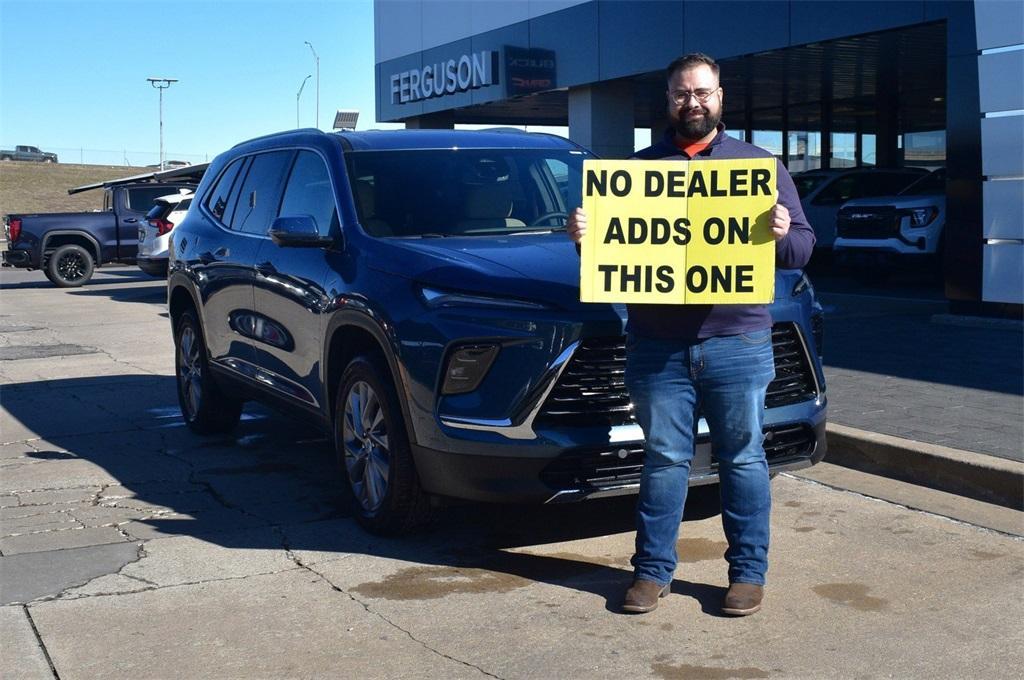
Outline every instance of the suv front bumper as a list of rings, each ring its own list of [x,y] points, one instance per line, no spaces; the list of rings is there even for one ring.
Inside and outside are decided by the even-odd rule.
[[[602,447],[585,447],[567,450],[552,457],[517,457],[462,454],[412,446],[417,469],[423,487],[431,494],[485,502],[524,503],[562,503],[638,493],[643,457],[643,441],[634,441]],[[822,405],[815,421],[765,426],[765,450],[770,473],[805,468],[820,462],[826,453],[825,409]],[[699,435],[689,478],[690,487],[718,483],[718,468],[713,456],[709,437],[702,421],[703,434]]]

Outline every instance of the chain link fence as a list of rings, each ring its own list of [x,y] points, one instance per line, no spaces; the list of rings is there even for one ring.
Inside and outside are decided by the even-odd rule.
[[[43,151],[57,153],[59,163],[91,165],[141,167],[159,165],[159,152],[124,149],[98,149],[84,148],[38,147]],[[164,153],[165,162],[178,161],[193,164],[208,162],[217,154],[211,153],[190,153],[169,150]],[[16,144],[0,142],[0,149],[14,149]]]

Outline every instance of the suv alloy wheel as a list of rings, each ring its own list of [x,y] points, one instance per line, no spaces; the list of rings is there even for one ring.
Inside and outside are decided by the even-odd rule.
[[[175,326],[175,367],[178,398],[183,417],[189,428],[199,434],[209,434],[227,432],[236,426],[240,418],[243,402],[225,395],[216,384],[210,371],[201,329],[195,319],[192,311],[184,311]]]
[[[402,533],[426,521],[429,509],[429,500],[421,489],[412,459],[407,433],[393,384],[380,367],[380,360],[361,355],[349,363],[342,376],[335,407],[335,447],[339,465],[345,473],[356,519],[366,530],[380,534]]]

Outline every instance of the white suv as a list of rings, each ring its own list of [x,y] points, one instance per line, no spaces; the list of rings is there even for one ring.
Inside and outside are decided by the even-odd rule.
[[[142,271],[152,276],[166,277],[168,270],[168,248],[171,230],[185,217],[193,197],[191,190],[183,189],[181,193],[167,195],[157,198],[138,230],[138,252],[136,258],[136,263]]]
[[[918,180],[894,196],[856,199],[847,202],[840,208],[837,218],[837,237],[833,247],[837,254],[844,252],[851,255],[935,256],[940,254],[946,209],[946,173],[943,167]]]

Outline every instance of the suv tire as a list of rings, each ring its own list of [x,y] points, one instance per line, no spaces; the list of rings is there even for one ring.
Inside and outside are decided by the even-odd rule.
[[[404,533],[425,522],[429,514],[429,499],[421,488],[412,458],[407,432],[395,389],[381,360],[366,356],[358,356],[350,362],[342,375],[335,403],[334,435],[337,461],[347,480],[346,487],[357,522],[370,533],[385,535]]]
[[[57,287],[78,287],[90,280],[95,267],[92,255],[82,246],[74,244],[67,244],[57,248],[49,257],[46,264],[46,275]]]
[[[199,434],[223,433],[232,430],[239,421],[243,404],[241,400],[225,395],[216,383],[210,370],[201,328],[196,320],[193,312],[189,310],[182,313],[175,327],[175,367],[178,398],[183,418],[190,429]]]

